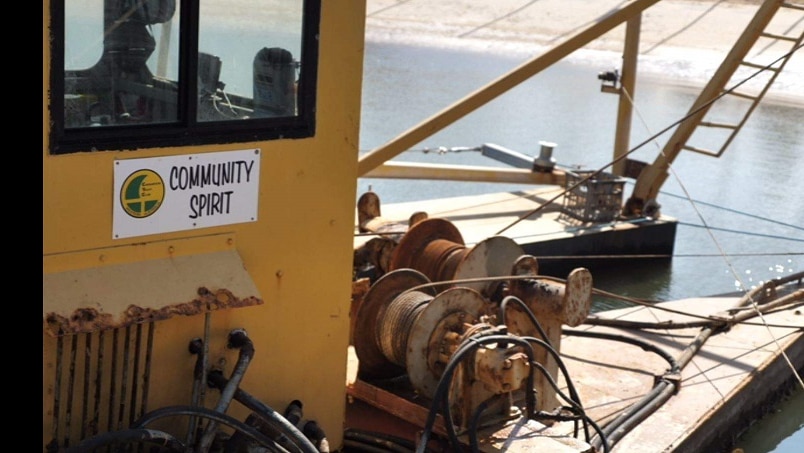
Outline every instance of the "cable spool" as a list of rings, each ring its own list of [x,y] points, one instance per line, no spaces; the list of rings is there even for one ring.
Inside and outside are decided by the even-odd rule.
[[[387,379],[407,374],[413,387],[424,396],[432,397],[444,368],[454,350],[484,315],[489,312],[490,303],[475,290],[464,287],[451,288],[436,295],[429,287],[419,291],[410,289],[430,282],[421,272],[407,268],[393,271],[380,278],[368,292],[356,315],[354,346],[359,362],[359,375],[362,380]]]
[[[433,398],[444,370],[456,348],[472,333],[476,331],[476,326],[481,322],[481,318],[490,311],[490,304],[475,290],[465,287],[455,287],[442,292],[421,310],[409,335],[407,361],[407,371],[411,384],[421,394],[429,398]]]
[[[426,304],[433,300],[433,296],[423,292],[412,291],[401,294],[390,302],[378,321],[379,325],[376,331],[377,341],[385,357],[394,364],[404,367],[406,362],[407,345],[410,332],[414,323]]]
[[[411,269],[401,269],[384,275],[369,289],[357,311],[353,335],[353,342],[359,362],[359,376],[363,379],[383,379],[395,377],[405,374],[405,348],[407,343],[409,327],[415,317],[415,313],[421,305],[432,299],[436,294],[434,288],[426,288],[421,291],[406,292],[415,287],[429,283],[429,279],[421,272]]]
[[[460,233],[452,223],[444,219],[434,218],[421,221],[410,228],[401,239],[394,252],[390,266],[391,270],[409,268],[418,270],[428,277],[431,281],[442,281],[451,279],[458,262],[466,252],[464,241]]]
[[[416,269],[435,282],[502,276],[509,275],[512,263],[525,253],[521,247],[511,239],[503,236],[495,236],[484,240],[470,248],[466,246],[460,232],[448,219],[430,218],[421,221],[412,226],[402,238],[394,250],[389,269],[393,270],[407,268]],[[478,291],[489,297],[497,286],[498,282],[470,282],[460,284]]]

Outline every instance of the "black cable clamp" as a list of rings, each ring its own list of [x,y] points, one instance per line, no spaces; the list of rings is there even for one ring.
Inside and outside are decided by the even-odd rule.
[[[682,378],[680,371],[670,371],[660,376],[654,376],[654,386],[661,382],[666,382],[673,385],[674,388],[673,395],[675,395],[680,391]]]

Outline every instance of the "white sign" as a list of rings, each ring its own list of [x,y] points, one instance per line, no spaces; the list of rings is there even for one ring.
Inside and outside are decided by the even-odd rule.
[[[113,238],[116,239],[257,221],[258,208],[260,149],[149,158],[115,160],[114,168]]]

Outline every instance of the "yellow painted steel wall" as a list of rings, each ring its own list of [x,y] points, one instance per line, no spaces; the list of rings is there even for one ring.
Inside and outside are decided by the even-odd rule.
[[[175,253],[190,255],[211,249],[236,249],[265,303],[258,306],[212,312],[211,355],[213,362],[225,357],[227,375],[232,369],[237,353],[223,350],[229,330],[244,327],[255,344],[256,353],[241,387],[280,412],[295,398],[304,402],[305,418],[318,420],[333,447],[341,446],[345,407],[345,389],[352,267],[354,210],[357,174],[364,34],[365,2],[354,0],[325,0],[322,4],[316,133],[312,138],[178,148],[163,148],[118,152],[100,152],[51,155],[48,150],[49,0],[43,0],[43,275],[155,258],[169,258]],[[259,195],[259,218],[256,222],[112,241],[113,160],[245,149],[253,147],[262,149]],[[155,322],[149,410],[168,405],[189,404],[194,358],[186,351],[190,338],[203,336],[204,315],[198,315]],[[51,440],[54,391],[53,375],[56,340],[43,331],[43,444]],[[59,295],[43,292],[43,313],[58,309]],[[248,412],[235,402],[230,413],[242,420]],[[217,391],[210,391],[207,398],[210,408],[217,399]]]

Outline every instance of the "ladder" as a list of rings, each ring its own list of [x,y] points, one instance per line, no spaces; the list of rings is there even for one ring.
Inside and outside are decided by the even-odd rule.
[[[764,0],[753,18],[708,83],[701,92],[688,113],[685,120],[676,129],[655,161],[641,172],[636,181],[632,196],[626,206],[626,214],[639,214],[645,202],[655,199],[666,178],[669,167],[682,149],[718,157],[724,152],[764,96],[793,54],[802,47],[804,32],[797,36],[770,31],[773,18],[778,11],[785,9],[804,11],[804,3],[793,3],[782,0]],[[725,103],[729,98],[747,100],[749,106],[742,112],[740,121],[732,122],[709,121],[706,116],[712,107],[720,103]],[[748,92],[725,87],[730,80],[740,69],[758,73],[768,71],[771,75],[764,80],[764,85],[757,91]],[[716,128],[728,132],[724,141],[717,151],[694,146],[687,143],[698,128]],[[745,60],[750,53],[759,54],[756,50],[759,44],[769,42],[790,44],[790,49],[779,58],[769,64],[762,64]],[[735,88],[742,88],[741,84]]]
[[[701,118],[696,127],[720,128],[730,131],[723,143],[717,151],[713,151],[703,148],[692,146],[685,142],[683,149],[716,157],[720,157],[730,144],[767,92],[796,50],[801,48],[804,37],[804,32],[798,36],[787,35],[768,31],[769,21],[766,28],[755,37],[753,44],[740,59],[737,67],[734,71],[738,71],[740,67],[747,68],[758,73],[766,70],[772,74],[765,79],[761,89],[757,92],[747,92],[736,90],[731,90],[725,87],[726,80],[717,80],[713,78],[711,83],[720,83],[719,90],[723,95],[721,99],[726,99],[730,96],[748,100],[750,103],[747,109],[741,113],[741,119],[735,123],[725,123],[710,121]],[[762,64],[746,60],[746,56],[750,54],[758,55],[760,53],[755,51],[763,39],[787,43],[792,43],[788,51],[784,53],[782,57],[768,64]],[[804,4],[796,4],[784,2],[773,13],[784,8],[789,8],[804,11]]]

